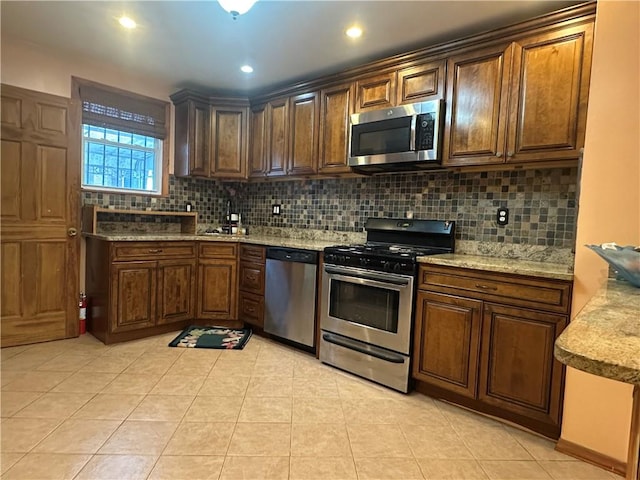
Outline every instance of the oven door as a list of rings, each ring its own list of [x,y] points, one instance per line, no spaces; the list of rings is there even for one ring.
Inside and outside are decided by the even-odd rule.
[[[408,355],[411,347],[411,323],[414,276],[378,272],[357,268],[325,264],[323,272],[323,282],[321,312],[321,329],[374,345]]]

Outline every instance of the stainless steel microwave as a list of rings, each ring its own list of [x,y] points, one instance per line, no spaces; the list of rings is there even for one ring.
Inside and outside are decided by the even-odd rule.
[[[436,168],[440,166],[441,154],[441,140],[443,100],[436,100],[355,114],[351,115],[348,165],[358,172],[371,173],[387,171],[415,170]]]

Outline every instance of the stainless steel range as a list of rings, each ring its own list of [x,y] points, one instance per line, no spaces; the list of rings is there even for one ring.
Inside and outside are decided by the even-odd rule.
[[[366,223],[367,241],[361,245],[325,247],[322,280],[320,361],[329,364],[403,392],[409,391],[411,339],[414,297],[418,266],[416,258],[420,256],[454,252],[455,234],[455,222],[449,221],[369,218]]]

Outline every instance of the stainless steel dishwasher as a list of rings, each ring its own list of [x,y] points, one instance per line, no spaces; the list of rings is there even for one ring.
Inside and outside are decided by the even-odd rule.
[[[266,250],[265,306],[264,331],[271,334],[308,346],[313,347],[315,342],[315,317],[316,295],[318,252],[306,250],[276,247],[271,247]]]

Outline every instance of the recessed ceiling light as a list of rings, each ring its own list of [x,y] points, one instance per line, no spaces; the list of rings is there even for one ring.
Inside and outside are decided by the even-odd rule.
[[[250,66],[248,65],[244,65],[240,68],[242,72],[247,73],[251,73],[255,70]]]
[[[123,15],[119,18],[119,22],[121,26],[128,29],[132,29],[136,28],[137,25],[135,21],[129,17]]]
[[[356,26],[353,26],[346,30],[346,35],[352,38],[359,38],[362,34],[363,33],[361,28]]]

